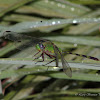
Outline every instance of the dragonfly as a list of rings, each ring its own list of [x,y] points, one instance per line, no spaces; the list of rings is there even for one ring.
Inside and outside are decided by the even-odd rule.
[[[9,31],[5,31],[3,34],[3,37],[4,35],[5,39],[8,39],[14,42],[16,46],[16,48],[20,50],[24,50],[26,48],[32,46],[30,47],[34,47],[34,44],[38,52],[33,56],[35,56],[39,53],[41,52],[41,54],[33,60],[33,61],[41,57],[42,57],[42,61],[36,61],[39,62],[44,62],[45,57],[43,56],[46,55],[51,59],[52,59],[51,61],[44,65],[47,65],[55,61],[56,63],[56,67],[59,67],[59,63],[58,65],[59,59],[59,55],[61,60],[64,73],[69,77],[72,77],[72,72],[71,68],[68,63],[65,59],[63,55],[63,53],[61,49],[57,47],[54,43],[49,40],[45,39],[38,38],[25,35],[20,34],[16,32]],[[98,61],[100,61],[98,58],[90,56],[88,56],[80,54],[68,52],[65,53],[70,54],[71,54],[87,58]],[[24,40],[28,41],[25,43]],[[19,45],[17,44],[21,44],[21,46]]]

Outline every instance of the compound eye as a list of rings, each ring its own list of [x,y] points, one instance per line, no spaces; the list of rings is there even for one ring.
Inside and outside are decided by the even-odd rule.
[[[39,45],[41,49],[45,49],[44,48],[43,44],[40,43]]]

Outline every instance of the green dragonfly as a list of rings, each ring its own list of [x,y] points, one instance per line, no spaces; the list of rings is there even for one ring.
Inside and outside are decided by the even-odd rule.
[[[46,64],[44,65],[46,65],[54,61],[56,62],[56,67],[60,66],[58,64],[59,61],[58,60],[59,57],[57,56],[60,56],[62,64],[63,70],[66,75],[70,77],[72,77],[72,71],[69,65],[65,59],[64,60],[63,53],[60,48],[59,48],[52,42],[50,40],[38,38],[25,35],[19,34],[15,32],[9,31],[5,31],[3,35],[4,35],[5,39],[8,39],[14,42],[15,44],[16,45],[21,44],[21,46],[17,46],[17,49],[21,50],[25,50],[24,49],[31,46],[32,47],[34,47],[34,44],[38,52],[33,56],[35,56],[39,53],[41,52],[41,54],[33,60],[33,61],[41,57],[42,57],[42,61],[36,61],[39,62],[43,62],[44,60],[44,55],[46,55],[51,59],[52,59],[51,61]],[[68,54],[71,54],[87,58],[98,61],[100,61],[99,59],[94,57],[90,56],[83,55],[69,52],[65,52]],[[26,43],[22,40],[26,40],[27,41]]]

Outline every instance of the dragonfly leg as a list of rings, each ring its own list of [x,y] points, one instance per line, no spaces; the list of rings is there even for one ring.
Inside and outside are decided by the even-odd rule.
[[[50,58],[55,58],[55,56],[53,55],[48,54],[45,52],[46,55]],[[55,59],[51,61],[44,65],[43,66],[47,65],[47,64],[51,63],[57,59]],[[49,67],[49,65],[47,69],[48,71]]]
[[[54,55],[47,54],[45,51],[45,53],[48,57],[52,59],[52,58],[56,58],[55,57]]]
[[[39,62],[43,62],[44,60],[44,53],[42,53],[39,57],[43,56],[42,57],[42,61],[38,61],[34,64],[37,64]]]
[[[43,55],[41,54],[40,56],[36,57],[33,61],[41,57]]]
[[[37,55],[40,51],[38,52],[35,54],[34,54],[32,58]]]
[[[43,66],[48,65],[50,63],[51,63],[57,59],[55,59],[51,61],[41,66]],[[48,72],[49,67],[49,66],[48,66],[47,70]]]
[[[44,66],[49,64],[50,63],[51,63],[57,59],[55,59],[43,65]]]

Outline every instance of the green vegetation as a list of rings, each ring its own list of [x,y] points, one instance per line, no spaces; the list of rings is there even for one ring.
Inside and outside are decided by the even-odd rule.
[[[56,45],[66,52],[70,52],[82,54],[90,56],[96,57],[100,60],[100,33],[99,29],[100,25],[100,0],[0,0],[0,38],[4,39],[3,34],[6,31],[11,31],[31,36],[32,37],[38,37],[48,39],[52,41]],[[100,100],[100,77],[99,72],[100,68],[100,61],[95,61],[85,58],[74,55],[64,54],[64,57],[69,64],[72,70],[72,78],[70,78],[62,72],[61,60],[59,59],[59,67],[55,68],[55,62],[49,64],[49,68],[47,71],[48,65],[42,67],[42,64],[45,64],[51,60],[51,59],[46,56],[44,57],[48,59],[43,62],[40,62],[36,64],[35,63],[38,59],[35,61],[31,61],[34,59],[33,55],[37,52],[34,46],[21,50],[17,50],[13,42],[9,40],[4,40],[3,39],[3,43],[8,43],[4,45],[5,44],[0,43],[0,78],[2,82],[2,85],[0,85],[0,99],[9,100],[33,100],[31,99],[38,100],[38,99],[45,100],[84,100],[84,96],[86,100]],[[4,89],[9,83],[13,84],[5,90],[5,95],[2,94],[2,88]],[[24,43],[27,41],[23,41]]]

